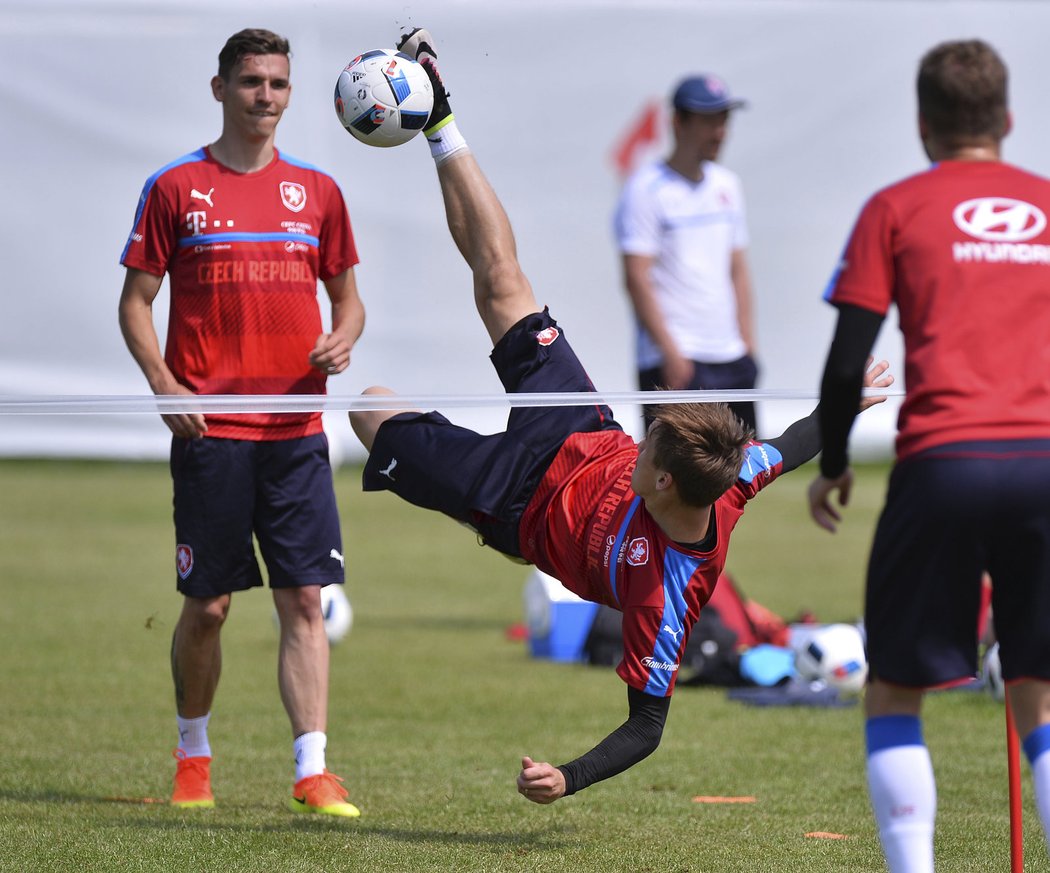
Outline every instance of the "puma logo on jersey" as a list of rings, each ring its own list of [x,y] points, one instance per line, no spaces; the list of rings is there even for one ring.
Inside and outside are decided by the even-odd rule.
[[[191,189],[190,196],[193,199],[197,199],[205,201],[209,207],[215,208],[212,201],[211,196],[215,189],[212,187],[207,194],[203,194],[196,189]]]
[[[330,552],[330,556],[328,557],[338,560],[341,566],[345,568],[345,561],[344,557],[340,552],[333,548]]]
[[[387,476],[391,481],[395,481],[393,474],[393,472],[396,467],[398,462],[396,458],[393,458],[386,469],[379,471],[381,475]]]
[[[676,631],[669,626],[665,624],[662,629],[672,636],[676,643],[678,642],[678,638],[684,630],[680,629]]]

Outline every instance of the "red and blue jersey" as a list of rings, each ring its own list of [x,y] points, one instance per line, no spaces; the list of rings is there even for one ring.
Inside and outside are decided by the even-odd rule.
[[[896,303],[904,341],[906,396],[898,417],[897,456],[903,458],[932,447],[956,442],[1040,439],[1050,435],[1050,181],[1001,162],[947,161],[876,193],[863,208],[825,298],[835,304],[850,304],[883,315]]]
[[[571,435],[556,456],[525,511],[519,528],[522,556],[585,600],[610,606],[623,612],[624,658],[616,670],[629,686],[658,697],[672,694],[680,661],[691,629],[712,592],[725,563],[730,536],[748,500],[780,474],[784,461],[774,446],[754,441],[747,446],[745,460],[737,481],[713,506],[714,537],[708,537],[703,551],[673,541],[658,526],[630,485],[637,457],[637,444],[617,429]]]
[[[204,147],[158,170],[145,184],[121,264],[159,276],[170,276],[170,309],[164,359],[178,381],[198,394],[325,394],[325,375],[310,365],[308,357],[323,329],[317,298],[317,282],[338,276],[359,261],[343,197],[333,178],[317,168],[276,152],[272,163],[255,173],[238,173],[218,163]],[[289,439],[322,431],[320,413],[207,415],[208,436],[262,440]]]

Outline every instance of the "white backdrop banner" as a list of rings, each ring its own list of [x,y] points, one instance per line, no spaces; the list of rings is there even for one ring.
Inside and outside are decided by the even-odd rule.
[[[1006,145],[1006,158],[1038,172],[1050,173],[1050,118],[1044,108],[1050,4],[1026,2],[936,2],[713,0],[702,2],[547,0],[496,3],[466,0],[397,4],[395,13],[344,2],[138,2],[7,0],[0,6],[0,51],[11,74],[0,80],[5,115],[0,131],[5,201],[0,220],[4,260],[0,325],[0,396],[145,394],[148,386],[124,347],[115,313],[124,271],[118,262],[145,178],[173,159],[215,139],[222,119],[208,89],[219,49],[230,34],[246,26],[265,26],[290,37],[294,97],[277,136],[279,147],[334,174],[347,199],[362,259],[356,274],[369,317],[349,370],[328,382],[332,395],[354,395],[373,383],[415,396],[498,393],[487,339],[473,308],[470,277],[448,237],[432,162],[423,141],[385,150],[363,147],[340,128],[331,106],[335,78],[347,61],[363,50],[392,45],[401,29],[423,24],[433,31],[461,129],[503,200],[517,232],[520,258],[542,304],[558,319],[601,392],[633,391],[633,334],[610,225],[620,180],[618,160],[655,157],[667,148],[666,96],[678,78],[690,72],[715,71],[750,105],[734,117],[723,161],[742,177],[748,202],[762,389],[812,398],[816,389],[835,314],[820,298],[857,212],[873,190],[926,166],[916,133],[914,76],[921,53],[943,39],[979,36],[997,46],[1010,66],[1015,128]],[[155,415],[0,416],[0,456],[166,457],[169,432]],[[867,413],[858,424],[854,445],[875,455],[891,453],[896,401]],[[760,436],[772,436],[812,408],[812,400],[761,402]],[[364,456],[342,413],[325,413],[335,460]],[[489,433],[503,427],[505,406],[456,410],[453,420]],[[876,348],[902,374],[895,318],[890,316]],[[629,431],[639,433],[640,407],[614,409]],[[158,334],[165,336],[167,289],[156,303]]]

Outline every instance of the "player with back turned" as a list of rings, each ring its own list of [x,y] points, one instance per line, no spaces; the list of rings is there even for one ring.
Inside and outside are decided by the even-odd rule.
[[[870,555],[865,608],[870,684],[865,697],[868,787],[883,847],[891,873],[932,872],[936,791],[931,759],[923,740],[920,716],[924,691],[968,680],[977,670],[977,630],[983,571],[992,576],[995,624],[1009,700],[1032,772],[1044,833],[1050,828],[1050,499],[1050,182],[1001,161],[1001,142],[1010,129],[1006,67],[992,48],[978,40],[941,43],[922,58],[917,82],[920,137],[933,167],[876,193],[862,209],[826,297],[840,313],[821,386],[821,426],[824,446],[819,475],[810,486],[810,511],[817,523],[833,531],[840,518],[831,496],[846,504],[852,482],[846,449],[865,361],[891,303],[896,305],[905,347],[906,394],[898,420],[897,459]]]
[[[273,139],[291,94],[288,42],[270,31],[252,29],[232,35],[220,53],[218,73],[211,81],[212,94],[222,107],[222,133],[216,141],[161,168],[145,185],[122,261],[127,269],[119,310],[124,339],[155,394],[322,394],[328,376],[345,370],[365,319],[352,270],[358,260],[345,203],[330,175],[276,150]],[[296,774],[290,802],[292,810],[355,818],[359,812],[326,764],[329,651],[321,611],[320,586],[344,582],[341,534],[327,445],[320,414],[184,414],[162,416],[173,435],[171,447],[178,589],[185,597],[170,649],[179,736],[173,805],[184,808],[214,806],[208,724],[221,670],[221,634],[234,593],[263,584],[252,540],[257,538],[280,622],[277,684],[292,727]],[[164,355],[153,327],[152,307],[166,272],[170,279],[170,318]],[[320,279],[331,304],[331,331],[324,332],[316,298]]]
[[[689,635],[723,568],[730,536],[750,499],[781,475],[814,456],[819,449],[815,414],[793,425],[781,437],[758,443],[724,403],[657,406],[646,437],[638,445],[620,429],[607,406],[594,403],[572,407],[513,407],[506,432],[485,436],[455,425],[436,412],[363,411],[351,413],[351,424],[370,453],[363,476],[366,490],[390,490],[418,506],[440,511],[476,529],[487,545],[540,567],[585,599],[606,604],[623,612],[624,657],[617,670],[627,685],[628,719],[587,753],[558,767],[525,756],[516,787],[528,800],[545,805],[619,773],[652,753],[660,742],[681,657]],[[435,161],[450,233],[473,274],[475,304],[494,347],[490,358],[508,392],[594,391],[561,326],[537,302],[517,260],[513,233],[505,212],[460,133],[436,68],[433,43],[427,31],[415,30],[398,47],[423,64],[434,85],[435,101],[425,132]],[[871,369],[868,382],[890,384],[883,363]],[[376,387],[365,393],[390,395],[389,389]]]

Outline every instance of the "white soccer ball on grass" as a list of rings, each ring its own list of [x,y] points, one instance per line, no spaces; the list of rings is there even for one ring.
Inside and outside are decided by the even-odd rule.
[[[832,624],[816,628],[802,639],[796,650],[796,670],[804,679],[825,681],[828,685],[848,693],[859,693],[865,685],[868,669],[862,634],[856,626],[845,624]]]
[[[364,53],[353,59],[339,75],[336,83],[334,99],[336,113],[344,128],[360,141],[371,146],[388,147],[403,144],[416,136],[425,125],[433,106],[433,88],[423,67],[408,55],[389,49],[378,49]]]

